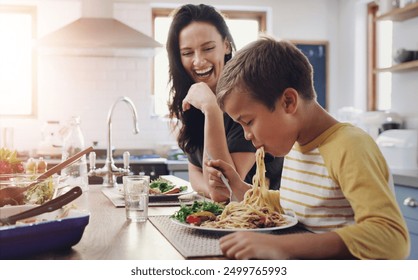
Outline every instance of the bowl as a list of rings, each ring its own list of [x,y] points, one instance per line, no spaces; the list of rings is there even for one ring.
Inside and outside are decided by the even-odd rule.
[[[393,57],[394,61],[398,63],[402,63],[418,59],[418,51],[413,50],[399,49],[394,53]]]
[[[58,175],[54,175],[28,189],[27,187],[34,182],[38,175],[18,174],[0,174],[0,207],[7,205],[16,205],[35,204],[40,205],[51,199],[55,196],[57,188],[62,181],[62,177]]]
[[[67,209],[63,208],[49,213],[45,213],[36,217],[29,223],[19,223],[15,225],[5,226],[0,226],[0,259],[32,259],[34,255],[67,249],[77,244],[82,238],[85,228],[89,224],[90,213],[84,210],[74,209]],[[6,206],[0,209],[0,217],[6,217],[29,209],[37,206],[31,205],[21,205],[17,206]]]

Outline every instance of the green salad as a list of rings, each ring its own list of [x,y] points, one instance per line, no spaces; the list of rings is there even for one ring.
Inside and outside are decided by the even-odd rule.
[[[178,187],[166,180],[161,178],[158,178],[152,181],[151,180],[150,187],[151,193],[158,194],[163,194],[169,192],[174,189],[177,188],[179,193],[180,192],[187,190],[187,186],[182,186]]]
[[[194,201],[193,205],[188,206],[186,205],[182,205],[180,209],[171,216],[171,218],[173,218],[179,221],[184,223],[189,215],[199,212],[206,211],[213,213],[216,216],[220,215],[223,212],[225,205],[219,203],[207,201]]]

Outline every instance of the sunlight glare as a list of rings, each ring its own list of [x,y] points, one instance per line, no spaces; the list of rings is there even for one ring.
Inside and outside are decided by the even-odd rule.
[[[30,114],[32,110],[32,55],[31,51],[32,29],[32,25],[31,16],[27,15],[8,13],[4,13],[0,15],[0,107],[0,114],[5,115]]]
[[[377,41],[378,39],[377,45],[381,46],[378,50],[378,55],[377,60],[378,64],[378,68],[386,68],[392,66],[392,33],[393,23],[390,21],[381,21],[377,26]],[[387,110],[391,109],[392,83],[392,73],[388,72],[377,73],[377,110]]]

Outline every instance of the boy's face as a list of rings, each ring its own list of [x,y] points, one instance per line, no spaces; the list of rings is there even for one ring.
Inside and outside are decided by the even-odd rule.
[[[274,111],[270,111],[265,105],[253,99],[247,94],[235,90],[224,100],[224,109],[226,113],[243,127],[246,140],[251,140],[253,145],[257,148],[264,146],[264,150],[274,156],[285,156],[291,149],[297,138],[297,129],[294,121],[293,115],[287,111],[286,106],[284,102],[284,98],[279,98],[276,103],[276,107]]]

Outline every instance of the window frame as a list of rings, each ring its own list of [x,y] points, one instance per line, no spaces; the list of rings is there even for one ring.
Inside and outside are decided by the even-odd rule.
[[[375,71],[377,67],[377,26],[376,19],[379,6],[376,3],[372,2],[367,5],[367,69],[367,111],[373,111],[377,110],[377,100],[378,96],[377,87],[377,77],[378,73]]]
[[[228,19],[249,19],[258,20],[260,28],[260,33],[265,32],[267,24],[267,11],[256,11],[240,10],[239,8],[235,9],[230,9],[227,8],[223,9],[217,9]],[[169,17],[176,8],[172,8],[152,7],[152,33],[155,34],[155,27],[154,22],[156,17]]]
[[[37,57],[35,48],[32,47],[31,54],[31,60],[32,64],[31,71],[31,81],[32,87],[31,94],[32,100],[31,109],[28,114],[3,114],[0,112],[0,117],[17,118],[36,118],[38,114],[37,99],[38,101],[37,87],[38,83],[37,78]],[[32,24],[31,25],[32,28],[31,33],[31,40],[34,41],[37,37],[37,8],[34,6],[20,6],[4,5],[0,5],[0,13],[13,13],[26,14],[30,16]]]

